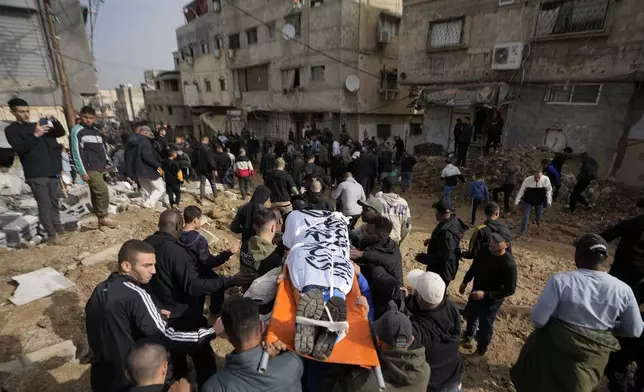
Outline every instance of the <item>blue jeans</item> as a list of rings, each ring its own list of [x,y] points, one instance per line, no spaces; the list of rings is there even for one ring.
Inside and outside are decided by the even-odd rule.
[[[401,175],[401,184],[402,192],[405,192],[407,188],[411,185],[412,181],[412,172],[402,172]]]
[[[465,334],[465,338],[469,340],[476,337],[477,343],[477,349],[484,352],[487,350],[493,335],[493,326],[498,312],[504,300],[492,300],[488,299],[478,300],[469,299],[465,310],[467,323]]]
[[[538,205],[534,206],[530,204],[522,202],[521,208],[522,210],[521,234],[524,235],[527,233],[528,223],[533,206],[535,210],[535,212],[537,225],[539,223],[543,215],[544,207],[543,205]]]
[[[451,195],[452,191],[457,187],[455,186],[447,186],[447,184],[444,188],[443,192],[442,199],[447,201],[451,203]]]

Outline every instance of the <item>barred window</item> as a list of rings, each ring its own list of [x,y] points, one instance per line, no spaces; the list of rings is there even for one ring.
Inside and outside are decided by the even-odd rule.
[[[429,48],[439,48],[463,44],[462,43],[464,18],[458,18],[460,19],[446,21],[430,22],[429,31],[428,43]]]
[[[561,34],[574,33],[579,33],[591,31],[599,31],[603,30],[609,2],[609,0],[556,0],[554,1],[547,1],[542,3],[538,13],[535,34],[536,37],[542,37]]]
[[[552,104],[587,105],[597,105],[601,94],[602,84],[554,84],[549,86],[546,97],[546,102]]]

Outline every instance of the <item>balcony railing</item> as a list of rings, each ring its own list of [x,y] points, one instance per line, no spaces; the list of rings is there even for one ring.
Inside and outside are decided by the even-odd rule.
[[[555,0],[543,2],[538,13],[535,35],[537,38],[561,35],[563,34],[593,32],[603,31],[608,8],[609,0]]]

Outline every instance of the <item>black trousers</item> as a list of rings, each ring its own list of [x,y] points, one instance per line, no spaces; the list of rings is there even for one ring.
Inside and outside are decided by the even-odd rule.
[[[560,184],[558,185],[554,185],[553,194],[553,200],[554,202],[557,198],[558,197],[561,186]]]
[[[627,338],[617,337],[621,347],[620,351],[611,353],[606,367],[604,373],[609,381],[609,392],[644,392],[644,347],[642,338]],[[633,372],[631,366],[633,362],[637,365],[637,370]]]
[[[245,199],[250,185],[250,177],[239,177],[238,179],[240,192],[241,192],[242,199],[246,200]]]
[[[203,198],[205,197],[205,190],[206,182],[207,180],[210,184],[211,190],[212,190],[213,198],[217,196],[217,190],[216,185],[215,176],[213,172],[210,172],[206,174],[199,174],[200,188],[200,197]]]
[[[477,211],[479,207],[483,202],[483,200],[481,199],[477,199],[473,198],[472,200],[471,209],[471,225],[473,226],[475,223],[476,219]]]
[[[186,355],[190,356],[194,365],[198,384],[200,390],[207,380],[217,371],[215,355],[210,344],[205,343],[187,351],[171,351],[170,356],[172,367],[172,375],[174,379],[185,378],[189,372]],[[196,315],[172,320],[170,320],[169,325],[178,331],[193,331],[199,328],[207,327],[208,323],[205,317],[201,315]]]
[[[581,194],[587,189],[590,184],[590,181],[584,180],[582,181],[578,181],[573,188],[570,197],[569,201],[570,209],[573,213],[575,211],[577,202],[579,202],[586,207],[590,206],[588,202]]]
[[[500,192],[503,192],[504,196],[504,212],[508,212],[510,208],[510,202],[511,196],[515,188],[515,184],[505,184],[500,187],[494,188],[493,191],[493,200],[498,203],[498,197]]]
[[[469,143],[459,143],[457,149],[457,154],[458,158],[457,162],[457,166],[465,166],[466,164],[467,153],[469,148]]]
[[[48,236],[53,236],[64,231],[60,218],[58,204],[58,200],[60,193],[60,182],[58,178],[54,177],[43,177],[39,178],[27,179],[26,182],[30,187],[37,204],[40,223],[41,223]]]
[[[179,205],[180,204],[181,194],[181,186],[179,183],[169,184],[171,183],[166,183],[166,192],[168,196],[170,205],[171,206]]]
[[[368,198],[371,193],[373,189],[374,183],[374,177],[367,177],[360,179],[359,183],[363,187],[365,194]]]

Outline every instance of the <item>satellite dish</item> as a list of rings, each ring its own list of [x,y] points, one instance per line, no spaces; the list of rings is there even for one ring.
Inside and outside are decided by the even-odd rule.
[[[360,87],[360,82],[359,78],[355,75],[351,74],[352,75],[348,75],[345,81],[345,85],[346,89],[350,92],[356,92]]]
[[[283,37],[287,40],[293,39],[294,38],[296,34],[295,27],[291,24],[285,24],[282,29],[282,33]]]

